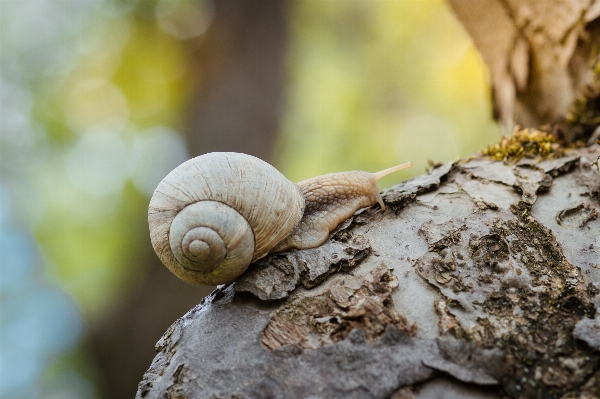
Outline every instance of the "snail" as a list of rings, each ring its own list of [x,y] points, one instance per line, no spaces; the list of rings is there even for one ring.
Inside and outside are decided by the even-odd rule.
[[[326,241],[330,232],[359,209],[378,203],[386,209],[375,181],[388,174],[412,166],[411,162],[375,173],[360,171],[333,173],[315,177],[296,184],[288,180],[275,168],[262,160],[246,154],[221,152],[206,154],[186,161],[171,172],[159,183],[150,201],[148,219],[152,244],[161,261],[177,276],[186,282],[197,285],[216,285],[231,282],[241,275],[250,264],[270,253],[285,251],[292,248],[303,249],[317,247]]]

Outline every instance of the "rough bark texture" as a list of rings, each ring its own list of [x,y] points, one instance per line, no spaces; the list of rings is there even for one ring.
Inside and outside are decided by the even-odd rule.
[[[510,164],[480,157],[444,166],[385,191],[386,212],[376,206],[353,215],[320,248],[276,254],[259,261],[234,283],[221,287],[170,327],[157,345],[158,354],[140,384],[136,398],[429,398],[573,397],[592,398],[600,396],[600,358],[598,334],[600,327],[600,217],[600,172],[594,163],[600,155],[600,144],[548,158],[525,157]]]
[[[600,51],[600,1],[596,0],[449,0],[450,5],[469,33],[490,71],[496,115],[510,131],[513,122],[525,127],[536,127],[548,123],[556,123],[562,120],[575,100],[586,93],[590,85],[594,85],[593,66],[598,63]],[[590,134],[591,132],[580,132],[581,137],[570,132],[566,139],[570,142]]]

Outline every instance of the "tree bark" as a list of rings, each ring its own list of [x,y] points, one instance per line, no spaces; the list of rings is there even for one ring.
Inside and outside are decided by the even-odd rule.
[[[343,398],[432,397],[432,392],[444,392],[444,397],[559,397],[570,394],[593,398],[600,394],[600,358],[598,336],[600,317],[595,308],[600,306],[600,224],[599,213],[600,175],[594,162],[600,154],[599,144],[553,159],[524,158],[513,165],[478,157],[464,163],[448,164],[383,192],[387,210],[372,207],[346,221],[320,248],[271,255],[253,265],[237,282],[219,288],[170,328],[157,345],[158,354],[139,386],[137,398],[297,398],[304,397]]]
[[[501,119],[508,125],[514,118],[526,127],[551,122],[543,131],[519,130],[499,144],[463,160],[440,167],[383,192],[386,211],[376,206],[359,212],[341,225],[320,248],[271,255],[255,263],[236,282],[220,287],[170,327],[156,346],[158,354],[139,385],[136,398],[504,398],[600,398],[600,180],[599,159],[600,92],[597,44],[598,2],[557,1],[561,11],[541,12],[536,1],[450,1],[489,66]],[[498,55],[485,54],[490,42],[498,46]],[[578,140],[588,141],[588,146],[566,146]]]

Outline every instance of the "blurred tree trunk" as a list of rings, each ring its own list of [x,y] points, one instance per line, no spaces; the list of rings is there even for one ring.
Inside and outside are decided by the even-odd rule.
[[[287,39],[286,2],[274,0],[255,2],[241,2],[234,0],[221,0],[216,3],[216,16],[199,49],[193,56],[201,77],[189,110],[188,142],[193,156],[215,151],[229,151],[246,153],[269,161],[278,128],[279,105],[282,97],[284,52]]]
[[[156,346],[158,353],[139,385],[136,398],[501,398],[505,397],[600,398],[600,178],[600,143],[595,143],[600,123],[600,95],[598,47],[600,30],[598,1],[450,0],[451,5],[472,36],[490,70],[497,113],[507,127],[515,121],[526,128],[549,124],[544,130],[520,130],[487,152],[503,162],[478,154],[459,162],[445,165],[385,191],[386,212],[376,206],[356,214],[340,226],[320,248],[275,254],[257,262],[234,283],[220,287],[168,329]],[[567,147],[578,140],[589,143],[587,147]]]
[[[287,35],[286,2],[277,0],[244,2],[229,0],[217,0],[215,4],[214,18],[207,32],[196,41],[189,41],[190,55],[197,66],[197,80],[192,82],[194,95],[190,104],[187,135],[190,151],[193,156],[212,151],[235,151],[248,153],[269,160],[277,130],[278,105],[282,92],[283,58]],[[168,326],[211,291],[212,287],[197,287],[186,284],[175,277],[160,263],[149,243],[137,259],[148,264],[147,274],[142,276],[116,311],[109,314],[94,327],[89,340],[91,350],[95,355],[103,380],[103,397],[108,398],[132,398],[140,379],[154,355],[153,346]]]

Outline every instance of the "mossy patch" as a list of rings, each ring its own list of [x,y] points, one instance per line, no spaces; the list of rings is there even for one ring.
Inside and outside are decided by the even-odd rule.
[[[524,157],[534,158],[539,156],[543,159],[559,157],[565,153],[555,136],[548,132],[535,129],[521,129],[517,126],[511,135],[504,137],[500,143],[489,145],[481,150],[482,156],[488,156],[496,160],[508,163],[516,163]]]

